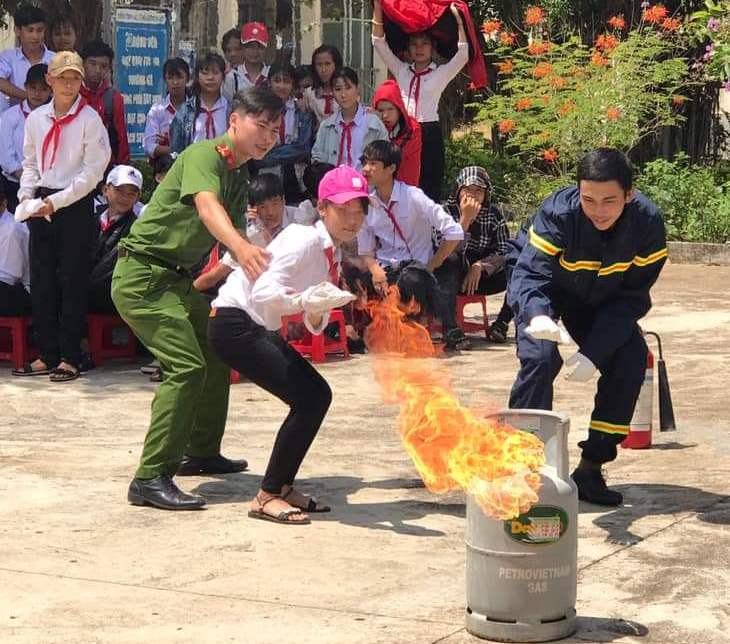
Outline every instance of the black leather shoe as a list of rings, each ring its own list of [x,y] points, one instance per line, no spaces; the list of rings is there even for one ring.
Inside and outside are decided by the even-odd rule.
[[[195,510],[203,508],[205,501],[202,497],[188,494],[180,490],[169,476],[159,476],[152,479],[133,479],[130,485],[128,493],[128,500],[131,504],[141,506],[148,505],[167,510]]]
[[[622,494],[614,490],[607,488],[605,480],[600,469],[581,469],[574,470],[571,476],[578,488],[579,499],[595,504],[614,507],[623,504],[623,499]]]
[[[212,457],[199,457],[185,456],[177,471],[177,476],[195,476],[209,474],[225,474],[241,472],[245,471],[248,467],[247,461],[243,459],[237,460],[231,460],[219,454]]]

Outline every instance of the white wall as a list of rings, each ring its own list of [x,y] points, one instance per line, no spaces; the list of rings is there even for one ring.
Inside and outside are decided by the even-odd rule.
[[[0,51],[15,47],[16,43],[14,31],[14,24],[11,16],[9,15],[5,17],[9,27],[0,29]]]
[[[238,20],[238,4],[237,0],[218,0],[218,34],[215,47],[219,50],[222,36],[225,32],[233,28],[239,27]]]

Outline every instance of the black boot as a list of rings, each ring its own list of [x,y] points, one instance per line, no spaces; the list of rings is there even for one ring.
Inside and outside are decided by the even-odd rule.
[[[600,467],[583,467],[579,466],[571,475],[578,488],[579,499],[595,504],[614,507],[622,504],[623,500],[622,494],[614,490],[607,488],[605,480],[601,471]]]
[[[128,500],[131,504],[140,506],[148,505],[162,509],[173,510],[194,510],[201,509],[205,504],[205,500],[199,496],[190,495],[180,490],[169,476],[159,476],[152,479],[133,479],[130,485],[128,493]]]
[[[194,476],[210,474],[216,475],[242,472],[248,468],[248,464],[245,459],[233,460],[227,458],[219,454],[211,457],[201,457],[185,456],[178,469],[176,474],[179,476]]]
[[[453,352],[459,350],[467,350],[471,347],[471,343],[469,339],[461,329],[457,327],[445,331],[444,336],[444,350],[447,352]]]

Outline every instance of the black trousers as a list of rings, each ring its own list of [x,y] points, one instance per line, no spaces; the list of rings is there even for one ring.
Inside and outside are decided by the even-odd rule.
[[[7,200],[7,208],[10,212],[14,213],[18,203],[17,193],[19,189],[19,182],[10,180],[2,174],[0,172],[0,184]]]
[[[439,284],[439,304],[438,308],[441,319],[444,325],[444,331],[456,327],[456,311],[457,297],[461,292],[461,287],[467,271],[463,264],[461,257],[457,254],[452,254],[434,272]],[[489,276],[483,273],[476,290],[476,294],[489,295],[506,292],[506,276],[504,270],[500,270]],[[507,324],[512,320],[513,314],[506,301],[506,294],[497,319]]]
[[[26,291],[23,285],[19,283],[12,286],[0,281],[0,316],[14,317],[28,315],[31,311],[31,301],[29,293]]]
[[[90,284],[88,290],[88,311],[91,313],[102,314],[119,315],[111,297],[111,280]]]
[[[92,196],[88,195],[75,203],[54,213],[49,222],[42,218],[29,219],[30,246],[31,300],[36,341],[41,358],[48,366],[53,367],[63,360],[77,367],[80,360],[80,344],[87,310],[88,282],[90,263],[90,248],[94,229]]]
[[[421,164],[421,170],[419,186],[434,202],[441,203],[442,185],[445,168],[445,152],[443,132],[439,121],[421,123],[422,139]]]
[[[216,309],[208,324],[208,337],[210,344],[224,362],[259,386],[276,396],[290,407],[289,413],[279,429],[261,486],[264,491],[278,495],[284,485],[292,485],[302,462],[330,406],[332,395],[329,385],[313,366],[286,342],[278,333],[269,331],[254,322],[244,311],[233,308]]]

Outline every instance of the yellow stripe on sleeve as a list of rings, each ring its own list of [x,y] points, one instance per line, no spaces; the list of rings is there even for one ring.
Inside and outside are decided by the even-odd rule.
[[[633,263],[638,266],[646,266],[656,262],[668,256],[668,251],[666,247],[644,257],[638,256],[638,255],[634,257]]]
[[[545,239],[541,237],[534,231],[534,227],[531,226],[529,232],[529,241],[534,247],[548,255],[554,256],[561,252],[561,249]]]

